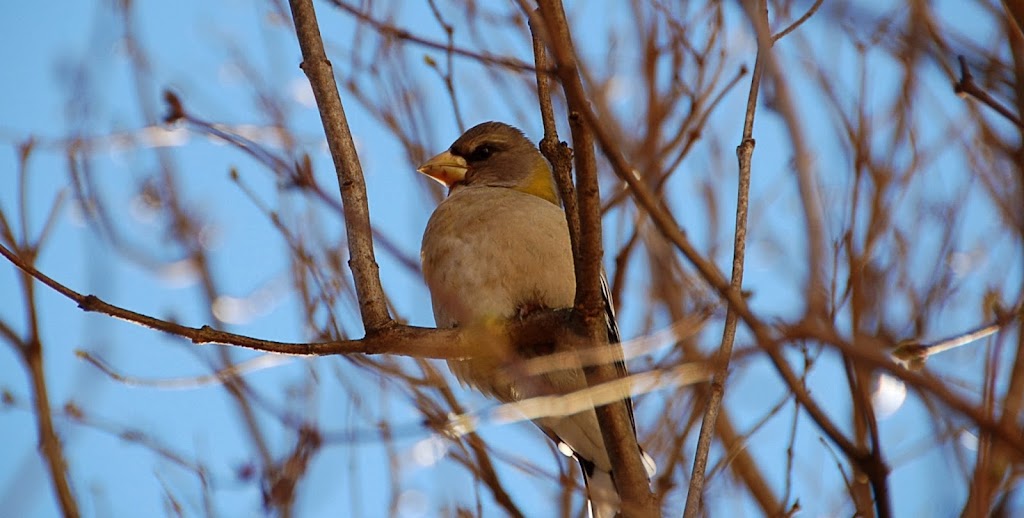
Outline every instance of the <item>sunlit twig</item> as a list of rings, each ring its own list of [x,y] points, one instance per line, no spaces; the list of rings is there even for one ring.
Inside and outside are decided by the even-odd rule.
[[[901,342],[891,353],[894,360],[908,369],[917,370],[923,368],[926,361],[930,356],[969,344],[998,332],[1004,325],[1000,323],[993,323],[968,332],[930,344],[922,344],[911,341]]]
[[[158,379],[151,379],[123,374],[97,355],[83,350],[76,350],[75,355],[97,368],[112,379],[130,386],[162,389],[187,390],[222,384],[230,379],[254,372],[267,369],[292,362],[293,358],[288,356],[271,354],[263,355],[243,362],[232,364],[228,367],[211,374],[189,377]]]
[[[447,429],[457,436],[474,431],[483,424],[506,424],[552,416],[566,416],[589,410],[595,407],[630,397],[668,388],[689,385],[706,381],[711,378],[711,370],[707,364],[697,363],[688,363],[668,369],[637,373],[567,394],[535,397],[501,405],[485,410],[452,417]]]

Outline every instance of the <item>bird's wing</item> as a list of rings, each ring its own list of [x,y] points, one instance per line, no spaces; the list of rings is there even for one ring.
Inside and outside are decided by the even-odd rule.
[[[614,346],[620,344],[621,340],[617,324],[615,311],[607,278],[603,270],[600,278],[601,284],[601,291],[605,309],[606,325],[609,345]],[[623,398],[626,405],[628,414],[632,425],[634,436],[636,433],[635,421],[631,396],[627,396]],[[614,366],[619,377],[625,377],[629,375],[624,361],[620,353],[620,358],[614,362]],[[621,344],[619,347],[621,352]]]

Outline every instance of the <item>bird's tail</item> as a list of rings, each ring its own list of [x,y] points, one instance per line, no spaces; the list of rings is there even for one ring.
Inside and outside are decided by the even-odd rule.
[[[583,471],[588,498],[588,515],[593,518],[614,518],[620,510],[620,499],[611,473],[596,468],[590,463],[580,459],[580,463]]]
[[[588,498],[588,513],[591,518],[615,518],[621,510],[621,501],[611,472],[605,471],[597,468],[590,462],[577,456],[583,472]],[[648,476],[652,477],[656,471],[656,467],[652,458],[645,452],[641,450],[641,459]]]

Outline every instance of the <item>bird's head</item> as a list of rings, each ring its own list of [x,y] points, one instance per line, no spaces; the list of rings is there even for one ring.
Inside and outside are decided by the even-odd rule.
[[[551,171],[545,158],[520,130],[506,124],[497,122],[486,122],[473,127],[455,141],[448,150],[435,156],[422,165],[416,170],[447,186],[450,193],[462,187],[477,186],[502,187],[510,188],[540,197],[558,205],[558,199]]]

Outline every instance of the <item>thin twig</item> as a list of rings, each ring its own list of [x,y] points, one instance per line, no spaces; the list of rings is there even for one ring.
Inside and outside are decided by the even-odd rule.
[[[212,310],[212,306],[218,295],[215,277],[211,271],[208,251],[200,242],[197,222],[194,215],[184,207],[178,186],[173,157],[166,149],[154,148],[154,153],[159,165],[159,182],[162,186],[161,197],[169,217],[169,229],[171,238],[186,254],[191,265],[199,278],[200,290],[206,300],[202,305],[206,310],[208,319],[216,324],[218,320]],[[155,125],[160,120],[148,96],[152,90],[150,70],[143,46],[139,42],[134,6],[130,1],[118,4],[123,26],[123,39],[129,52],[136,102],[147,124]],[[240,415],[246,431],[257,454],[260,467],[272,468],[272,457],[266,434],[257,418],[250,397],[251,390],[242,379],[232,379],[223,385]],[[226,348],[217,348],[214,353],[220,369],[233,363],[230,350]],[[291,502],[284,502],[275,509],[284,518],[289,518],[292,514]],[[212,358],[206,361],[214,363]]]
[[[721,406],[732,353],[738,320],[736,309],[731,304],[727,311],[722,341],[718,354],[715,373],[712,380],[707,404],[700,429],[683,517],[695,518],[700,512],[708,458]],[[751,162],[755,144],[752,134],[763,64],[761,57],[763,50],[759,49],[756,58],[749,91],[741,141],[736,150],[739,171],[734,240],[734,251],[730,288],[736,292],[742,291],[751,170]]]
[[[271,171],[283,182],[308,193],[344,219],[344,205],[323,188],[312,173],[308,155],[299,160],[290,162],[267,149],[259,143],[225,125],[208,121],[185,109],[184,104],[180,97],[168,89],[164,94],[164,100],[169,110],[163,119],[166,124],[185,123],[189,130],[222,140],[251,157]],[[403,252],[399,246],[385,233],[372,229],[374,242],[395,259],[410,272],[416,275],[420,274],[420,266],[417,259]]]
[[[837,330],[820,322],[804,322],[798,325],[785,328],[784,333],[789,341],[812,340],[833,347],[839,352],[868,367],[882,370],[907,384],[932,395],[950,409],[972,420],[980,430],[990,431],[993,435],[1006,443],[1008,456],[1024,461],[1024,437],[1020,433],[1020,429],[1011,423],[1002,423],[989,417],[972,402],[956,394],[941,380],[931,375],[904,368],[892,360],[883,350],[891,346],[874,337],[864,336],[856,346],[840,336]],[[852,448],[850,453],[845,453],[853,462],[860,462],[867,453]],[[836,442],[842,449],[842,443]]]
[[[795,102],[786,79],[786,72],[773,53],[768,51],[772,44],[766,10],[754,6],[760,2],[745,0],[742,5],[757,35],[759,49],[766,49],[762,56],[767,76],[772,82],[779,114],[783,117],[793,149],[797,183],[804,214],[804,223],[806,227],[808,276],[805,311],[814,318],[822,317],[826,309],[825,256],[825,220],[812,163],[813,157],[804,135],[802,119],[798,115]]]
[[[477,52],[440,43],[417,36],[405,30],[387,24],[377,20],[353,6],[339,0],[331,0],[331,4],[355,17],[361,22],[365,23],[379,33],[385,36],[407,41],[439,51],[450,52],[457,55],[473,59],[488,64],[493,64],[520,71],[535,72],[535,67],[522,61],[512,58]]]
[[[97,368],[111,379],[129,386],[176,390],[188,390],[226,383],[229,379],[239,377],[249,373],[282,365],[293,360],[286,356],[269,354],[258,356],[246,361],[234,364],[210,374],[169,379],[150,379],[121,373],[102,358],[90,352],[82,350],[75,350],[76,356]]]
[[[54,426],[45,366],[45,358],[40,327],[40,316],[35,291],[35,285],[29,273],[24,271],[18,275],[26,314],[27,337],[19,338],[9,326],[4,325],[2,334],[6,336],[24,361],[32,387],[33,412],[35,416],[39,448],[46,465],[56,498],[64,517],[77,518],[80,514],[77,498],[72,490],[69,471],[63,445]],[[18,253],[13,255],[27,264],[33,263],[44,240],[63,195],[58,196],[39,236],[34,240],[29,234],[28,213],[29,207],[24,198],[27,188],[28,166],[33,144],[30,140],[20,147],[18,183],[19,193],[22,197],[20,208],[21,237],[14,236],[7,222],[3,221],[3,233]]]
[[[428,4],[433,15],[446,34],[447,45],[445,49],[446,65],[446,69],[443,73],[436,67],[436,63],[432,59],[427,62],[432,64],[441,76],[446,88],[452,107],[457,125],[461,133],[465,131],[466,127],[461,112],[460,105],[454,87],[453,75],[454,35],[454,30],[453,26],[445,21],[436,3],[436,0],[428,0]]]
[[[1024,122],[1021,117],[1015,114],[1000,103],[987,92],[976,84],[967,64],[965,56],[959,55],[958,59],[961,71],[961,77],[959,81],[954,84],[954,90],[956,94],[961,95],[966,94],[972,96],[998,113],[1021,129],[1024,129]]]
[[[772,36],[772,42],[775,43],[798,28],[812,16],[814,15],[823,3],[824,0],[816,0],[815,2],[802,16],[780,32]]]
[[[536,74],[537,82],[537,92],[544,131],[544,135],[538,147],[552,166],[554,176],[565,213],[570,234],[570,241],[574,258],[579,256],[580,225],[578,203],[572,179],[572,150],[558,138],[551,95],[550,75],[542,71],[550,68],[549,59],[545,47],[544,26],[538,10],[531,10],[525,0],[520,0],[520,7],[528,14],[535,60],[538,70]]]

